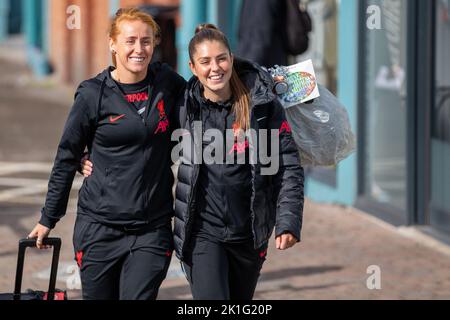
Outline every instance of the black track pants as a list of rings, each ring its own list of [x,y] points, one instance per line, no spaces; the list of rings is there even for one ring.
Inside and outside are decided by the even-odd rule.
[[[90,300],[152,300],[156,299],[160,285],[166,276],[170,262],[173,248],[173,238],[170,224],[156,229],[143,232],[128,232],[96,223],[90,222],[78,217],[75,226],[73,240],[76,260],[80,269],[83,299]]]
[[[225,243],[212,240],[201,237],[193,237],[190,244],[183,266],[188,280],[190,284],[193,297],[196,300],[252,300],[262,266],[265,260],[267,249],[267,245],[257,250],[254,249],[253,240],[242,243]]]

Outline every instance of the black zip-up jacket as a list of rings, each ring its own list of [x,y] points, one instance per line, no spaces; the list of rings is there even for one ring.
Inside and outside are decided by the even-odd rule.
[[[250,125],[252,129],[274,129],[279,131],[279,165],[279,171],[274,175],[270,176],[261,174],[262,164],[259,158],[256,164],[251,164],[251,197],[250,201],[251,233],[255,248],[259,248],[267,243],[274,229],[277,236],[290,231],[299,241],[301,231],[304,199],[303,188],[304,175],[298,152],[285,117],[284,111],[272,92],[273,82],[269,74],[256,64],[241,60],[236,58],[234,66],[240,78],[249,90],[251,97],[251,108]],[[200,164],[196,164],[183,154],[178,171],[175,205],[174,240],[177,257],[182,261],[191,235],[198,203],[196,203],[199,181]],[[201,120],[199,106],[195,103],[193,90],[198,83],[198,79],[193,77],[188,84],[184,99],[177,114],[181,127],[189,131],[190,136],[194,136],[194,122]],[[201,144],[194,141],[194,149],[202,148]]]
[[[227,146],[224,138],[222,150],[223,154],[223,164],[215,163],[211,164],[204,162],[201,166],[198,180],[197,205],[196,219],[192,231],[212,239],[230,242],[245,241],[251,239],[250,199],[251,195],[251,168],[249,162],[249,150],[248,139]],[[232,111],[232,101],[221,103],[215,103],[204,98],[201,86],[197,84],[193,90],[194,102],[199,105],[204,133],[213,129],[225,136],[227,130],[233,130],[233,126],[236,120],[236,116]],[[208,151],[212,144],[207,138],[203,143],[203,151]],[[243,163],[237,164],[237,157],[242,157]],[[234,160],[233,163],[226,163],[226,160]],[[217,140],[213,144],[217,147]],[[215,151],[213,156],[217,156]]]
[[[78,206],[78,213],[94,221],[113,226],[136,228],[151,226],[158,226],[170,220],[173,213],[173,199],[172,195],[173,175],[170,168],[171,163],[170,154],[171,117],[178,95],[183,95],[185,80],[165,64],[155,63],[149,66],[150,79],[149,94],[149,105],[141,118],[135,107],[127,101],[111,76],[112,68],[108,68],[94,78],[82,82],[76,91],[74,104],[67,119],[50,178],[45,206],[42,210],[40,223],[52,229],[65,213],[71,186],[85,148],[88,147],[91,161],[96,164],[92,175],[85,179],[79,193]]]

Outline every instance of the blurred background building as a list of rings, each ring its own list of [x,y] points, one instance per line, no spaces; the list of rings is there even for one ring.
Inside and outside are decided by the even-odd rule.
[[[423,230],[443,239],[450,237],[450,59],[450,0],[308,0],[308,8],[313,20],[313,30],[309,51],[299,57],[291,57],[291,62],[312,58],[319,81],[335,92],[348,110],[354,130],[358,136],[358,149],[356,154],[333,168],[308,168],[307,196],[316,201],[339,203],[360,208],[395,225],[421,225]],[[75,85],[81,81],[96,74],[110,63],[107,35],[110,18],[120,6],[144,6],[155,16],[162,27],[163,42],[155,58],[168,62],[186,78],[190,77],[187,48],[197,23],[210,22],[219,26],[230,38],[232,47],[236,48],[241,0],[13,0],[0,0],[0,42],[22,34],[29,65],[38,77],[52,73],[63,82]],[[68,19],[76,11],[69,11],[72,5],[80,7],[81,27],[73,30],[67,27]]]

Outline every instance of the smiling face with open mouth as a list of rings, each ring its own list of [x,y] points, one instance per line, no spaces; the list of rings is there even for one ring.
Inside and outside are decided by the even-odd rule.
[[[206,41],[202,42],[196,46],[195,54],[193,56],[194,61],[190,61],[190,67],[193,74],[197,77],[204,87],[204,93],[205,97],[212,101],[225,101],[229,99],[231,95],[231,91],[230,80],[232,75],[233,63],[233,57],[225,45],[218,41],[212,40],[214,41]]]
[[[120,82],[137,82],[145,78],[149,64],[153,55],[154,45],[153,33],[151,27],[143,21],[137,20],[135,21],[124,21],[120,23],[119,28],[120,32],[118,35],[116,40],[110,39],[110,48],[114,53],[115,51],[117,72],[120,76]]]

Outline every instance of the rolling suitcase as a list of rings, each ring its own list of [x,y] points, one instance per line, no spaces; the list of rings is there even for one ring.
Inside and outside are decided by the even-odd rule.
[[[59,256],[61,245],[61,238],[46,238],[43,242],[44,245],[49,245],[53,247],[53,253],[50,278],[48,292],[29,290],[23,294],[21,291],[23,271],[26,247],[36,247],[36,239],[23,239],[19,241],[19,248],[16,273],[14,293],[10,293],[0,294],[0,300],[67,300],[67,295],[65,291],[55,289],[56,284]]]

